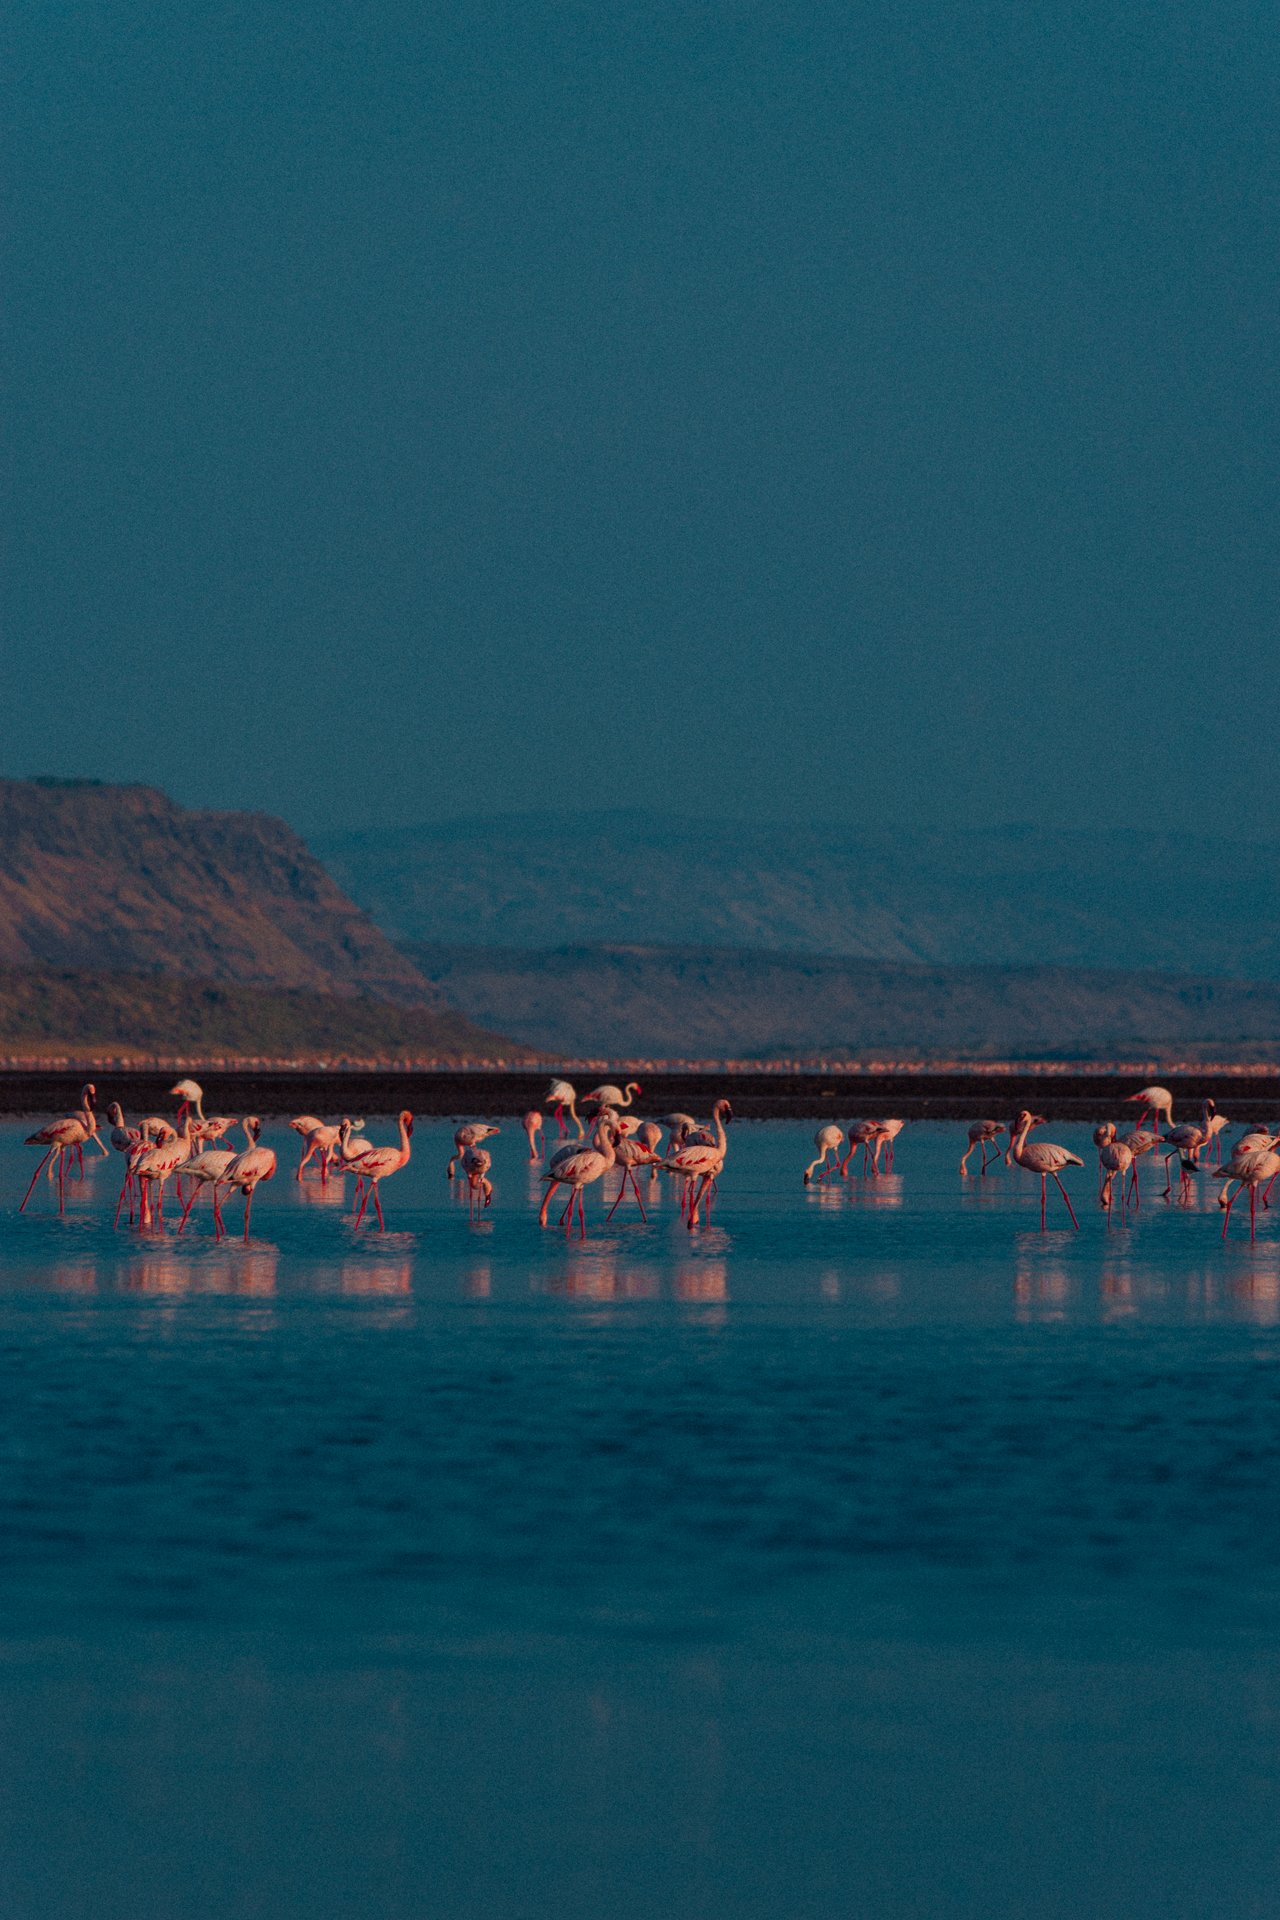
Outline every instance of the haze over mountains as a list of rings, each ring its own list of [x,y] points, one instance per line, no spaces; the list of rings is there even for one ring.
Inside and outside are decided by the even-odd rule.
[[[1131,968],[1280,981],[1280,864],[1274,848],[1174,831],[1156,836],[1120,829],[1104,834],[1025,827],[958,827],[954,833],[858,833],[854,795],[831,797],[831,825],[765,827],[633,811],[512,816],[317,839],[312,843],[342,886],[397,941],[517,949],[629,944],[765,950],[930,964]]]

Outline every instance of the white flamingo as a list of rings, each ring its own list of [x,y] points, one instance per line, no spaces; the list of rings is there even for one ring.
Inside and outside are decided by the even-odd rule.
[[[982,1157],[981,1176],[985,1177],[989,1162],[988,1145],[995,1142],[1006,1130],[1004,1124],[990,1119],[971,1123],[968,1128],[968,1145],[959,1165],[960,1175],[967,1177],[968,1173],[967,1163],[975,1149],[981,1148]],[[989,1158],[998,1160],[1000,1156],[999,1148]]]
[[[492,1154],[474,1142],[464,1148],[462,1156],[463,1172],[468,1185],[470,1212],[473,1220],[482,1206],[487,1209],[491,1203],[493,1187],[488,1175],[492,1164]]]
[[[662,1163],[664,1167],[682,1178],[687,1199],[687,1222],[691,1231],[696,1225],[700,1203],[705,1199],[705,1220],[709,1224],[712,1189],[723,1168],[727,1150],[726,1123],[732,1121],[732,1109],[729,1100],[722,1098],[715,1103],[712,1114],[715,1137],[713,1142],[691,1142],[668,1154]],[[682,1196],[682,1211],[686,1211],[686,1203]]]
[[[568,1111],[573,1119],[579,1140],[583,1137],[584,1128],[577,1111],[577,1096],[572,1084],[562,1079],[552,1079],[546,1098],[556,1120],[559,1132],[563,1137],[568,1131],[564,1123],[564,1112]]]
[[[447,1179],[452,1180],[459,1165],[463,1160],[467,1149],[478,1145],[486,1139],[497,1135],[500,1131],[499,1127],[486,1123],[475,1122],[462,1125],[454,1132],[454,1144],[455,1150],[448,1163],[447,1170]]]
[[[553,1157],[541,1178],[547,1184],[539,1215],[539,1225],[545,1228],[552,1194],[559,1184],[570,1188],[569,1202],[558,1223],[570,1232],[575,1203],[578,1211],[580,1238],[585,1239],[585,1217],[582,1197],[584,1188],[602,1177],[615,1162],[615,1135],[612,1126],[605,1122],[596,1127],[594,1145],[562,1149]]]
[[[838,1157],[844,1141],[844,1132],[842,1126],[835,1124],[827,1124],[818,1129],[814,1137],[814,1144],[819,1150],[818,1156],[809,1163],[803,1175],[803,1184],[807,1186],[813,1179],[824,1180],[830,1170],[827,1166],[828,1156],[834,1152],[837,1156],[836,1170],[838,1171]]]
[[[133,1162],[133,1174],[141,1195],[139,1224],[144,1227],[152,1224],[152,1203],[154,1198],[156,1223],[163,1229],[163,1198],[168,1181],[178,1175],[183,1163],[191,1157],[193,1114],[188,1110],[181,1133],[143,1151]]]
[[[227,1183],[227,1170],[238,1155],[235,1147],[209,1147],[192,1156],[182,1165],[182,1176],[192,1182],[191,1192],[184,1206],[178,1229],[179,1234],[183,1232],[192,1209],[201,1191],[207,1186],[212,1190],[215,1236],[220,1239],[225,1231],[220,1208],[219,1185]],[[256,1116],[247,1116],[241,1122],[248,1148],[256,1147],[260,1135],[261,1123]]]
[[[1044,1118],[1023,1110],[1018,1116],[1012,1150],[1015,1163],[1038,1175],[1041,1183],[1041,1231],[1046,1229],[1046,1181],[1052,1176],[1062,1195],[1074,1228],[1079,1227],[1067,1192],[1058,1175],[1068,1165],[1084,1166],[1084,1161],[1063,1147],[1044,1141],[1029,1142],[1027,1137],[1032,1127],[1044,1124]]]
[[[1172,1126],[1172,1114],[1173,1096],[1170,1089],[1153,1084],[1127,1097],[1129,1102],[1141,1103],[1142,1107],[1137,1124],[1140,1129],[1150,1113],[1156,1123],[1155,1131],[1159,1138],[1159,1116],[1164,1114],[1167,1126]]]
[[[258,1185],[275,1177],[277,1162],[275,1151],[258,1143],[258,1123],[254,1117],[254,1144],[233,1156],[217,1184],[241,1191],[245,1199],[243,1230],[244,1241],[248,1243],[250,1215],[254,1194]],[[215,1213],[220,1221],[217,1191],[215,1187]]]
[[[1100,1203],[1110,1215],[1113,1203],[1113,1182],[1118,1173],[1121,1180],[1122,1196],[1122,1214],[1124,1209],[1126,1176],[1132,1163],[1131,1149],[1117,1137],[1117,1129],[1114,1123],[1107,1123],[1095,1131],[1094,1139],[1098,1146],[1100,1175]]]
[[[1223,1239],[1227,1235],[1231,1210],[1242,1186],[1247,1186],[1250,1193],[1250,1242],[1256,1238],[1257,1189],[1265,1183],[1268,1187],[1280,1172],[1280,1154],[1270,1145],[1242,1151],[1238,1145],[1226,1166],[1213,1170],[1213,1177],[1228,1183],[1239,1183],[1233,1193],[1226,1184],[1223,1189],[1224,1206]]]

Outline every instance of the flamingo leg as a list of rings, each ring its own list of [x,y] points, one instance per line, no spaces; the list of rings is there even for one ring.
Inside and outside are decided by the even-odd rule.
[[[65,1211],[66,1167],[66,1148],[60,1148],[58,1152],[58,1170],[59,1212],[61,1216]]]
[[[1251,1245],[1256,1239],[1256,1202],[1257,1190],[1256,1183],[1251,1183],[1249,1188],[1250,1194],[1250,1233]]]
[[[372,1186],[379,1231],[385,1231],[385,1223],[380,1203],[379,1187],[377,1182],[373,1182]]]
[[[1066,1205],[1074,1228],[1078,1230],[1079,1224],[1068,1194],[1056,1171],[1053,1176]]]
[[[567,1233],[573,1210],[576,1190],[570,1185],[569,1192],[569,1202],[559,1218],[558,1224],[565,1227]]]
[[[367,1183],[365,1187],[353,1220],[353,1226],[358,1227],[366,1209],[370,1192],[372,1188],[372,1183]]]
[[[647,1217],[634,1169],[629,1172],[642,1220],[647,1223]]]
[[[1042,1190],[1041,1199],[1041,1232],[1045,1231],[1046,1223],[1046,1177],[1043,1173],[1041,1176],[1041,1186]]]
[[[48,1151],[37,1167],[19,1209],[20,1213],[24,1211],[36,1183],[52,1158],[56,1148],[50,1147]]]
[[[577,1202],[579,1226],[579,1238],[584,1241],[586,1237],[585,1218],[584,1195],[583,1186],[577,1189]]]
[[[1269,1210],[1269,1197],[1271,1190],[1275,1183],[1275,1179],[1280,1176],[1273,1176],[1264,1190],[1263,1195],[1263,1208]]]
[[[1240,1188],[1235,1191],[1225,1203],[1222,1237],[1226,1238],[1229,1225],[1231,1211]]]
[[[213,1188],[213,1205],[215,1225],[215,1240],[220,1240],[224,1235],[226,1230],[221,1212],[219,1188],[215,1181]]]
[[[184,1231],[187,1221],[200,1189],[198,1182],[193,1185],[192,1192],[183,1209],[177,1231],[179,1235]]]
[[[248,1244],[249,1238],[250,1215],[255,1187],[251,1185],[246,1188],[243,1233],[244,1242]]]
[[[559,1182],[552,1180],[547,1183],[539,1215],[539,1223],[541,1227],[546,1227],[551,1197],[555,1187]]]

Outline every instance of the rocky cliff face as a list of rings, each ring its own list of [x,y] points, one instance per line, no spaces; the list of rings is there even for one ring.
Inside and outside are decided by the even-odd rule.
[[[306,989],[331,994],[366,993],[403,1003],[439,1008],[443,996],[340,889],[291,829],[267,815],[185,810],[150,786],[0,779],[0,966],[171,973],[256,986]]]

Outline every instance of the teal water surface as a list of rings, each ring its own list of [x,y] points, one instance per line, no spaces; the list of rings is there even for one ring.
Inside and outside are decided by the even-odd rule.
[[[1094,1201],[1093,1151],[1083,1128],[1047,1128],[1090,1163],[1069,1176],[1082,1230],[1039,1233],[1038,1183],[1014,1171],[960,1181],[961,1128],[908,1127],[892,1178],[803,1190],[812,1127],[736,1126],[713,1225],[690,1235],[661,1186],[644,1225],[629,1200],[608,1226],[592,1193],[585,1246],[535,1224],[540,1187],[515,1127],[495,1141],[495,1205],[477,1224],[443,1178],[451,1127],[419,1125],[411,1167],[385,1184],[386,1235],[351,1228],[345,1194],[293,1182],[294,1136],[272,1126],[282,1174],[256,1198],[251,1242],[214,1244],[204,1200],[184,1238],[111,1228],[120,1164],[92,1161],[63,1218],[43,1182],[24,1217],[14,1211],[34,1159],[16,1125],[0,1129],[0,1611],[0,1911],[18,1916],[195,1920],[565,1920],[813,1916],[1228,1916],[1272,1913],[1280,1854],[1280,1217],[1222,1243],[1213,1182],[1184,1210],[1159,1203],[1152,1180],[1135,1221],[1106,1223]]]

